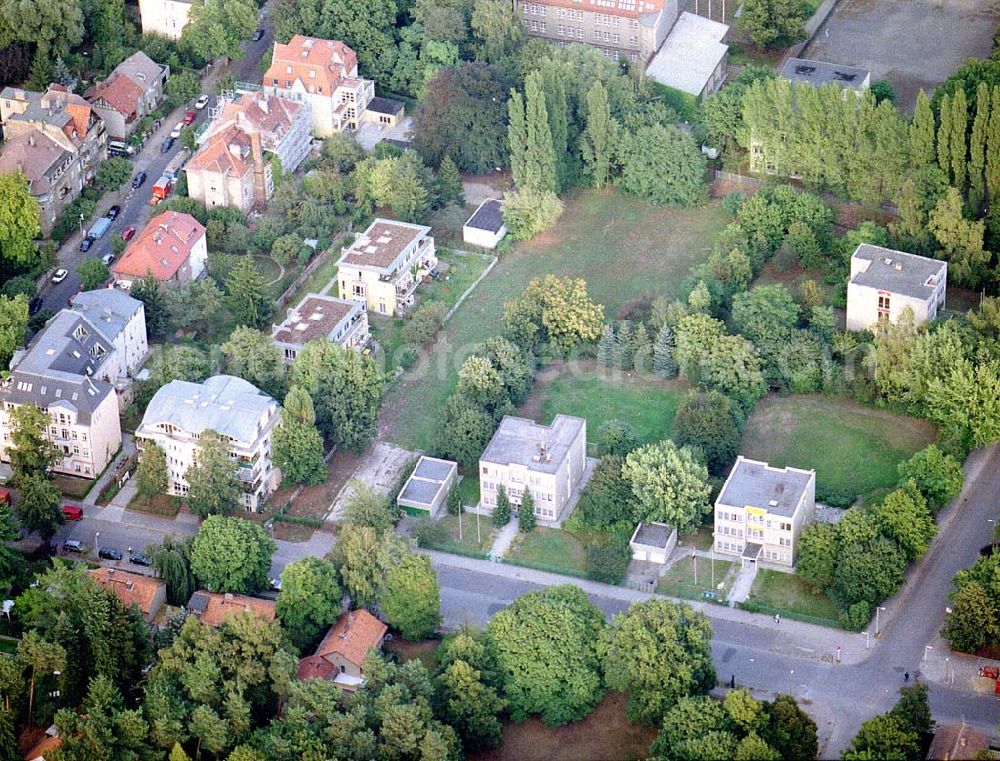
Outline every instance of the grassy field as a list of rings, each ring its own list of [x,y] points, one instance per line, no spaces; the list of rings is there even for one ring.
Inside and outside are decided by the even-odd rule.
[[[582,417],[587,420],[588,441],[597,442],[600,427],[609,420],[617,418],[629,423],[634,427],[643,443],[658,441],[669,436],[677,409],[686,387],[682,381],[649,381],[589,362],[546,369],[546,378],[539,381],[519,413],[547,424],[559,413]],[[558,373],[549,379],[552,373]]]
[[[503,730],[503,743],[499,749],[467,755],[470,761],[603,761],[607,759],[641,759],[647,756],[649,746],[656,737],[657,729],[628,722],[625,716],[627,698],[623,693],[608,692],[592,713],[582,720],[557,728],[546,727],[538,718],[518,723],[507,723]]]
[[[934,440],[935,428],[925,421],[862,406],[842,398],[807,395],[803,396],[769,397],[760,402],[746,425],[741,451],[745,456],[765,461],[777,467],[792,466],[805,469],[815,469],[817,474],[817,500],[838,506],[848,506],[859,495],[893,485],[898,481],[897,464]]]
[[[477,514],[464,513],[461,517],[461,541],[459,537],[459,516],[444,514],[437,521],[446,531],[450,542],[458,547],[475,551],[488,552],[492,544],[494,536],[494,528],[489,516],[479,516],[479,532],[482,540],[477,542]]]
[[[808,618],[824,619],[830,622],[837,622],[839,610],[834,602],[824,595],[814,593],[795,575],[769,569],[759,569],[747,601],[765,605],[782,613]]]
[[[733,565],[731,561],[698,557],[694,560],[685,557],[677,561],[659,581],[657,588],[659,593],[677,597],[689,598],[693,596],[699,596],[704,591],[714,591],[724,600],[735,578],[735,574],[727,579]]]
[[[459,493],[462,499],[462,505],[476,506],[480,499],[480,484],[478,475],[467,475],[462,477],[458,485]]]
[[[336,277],[337,267],[337,262],[340,257],[339,247],[335,252],[331,253],[328,259],[318,267],[288,302],[288,306],[296,306],[307,293],[320,293],[330,281]],[[337,297],[337,288],[335,284],[329,294]]]
[[[700,550],[707,551],[713,546],[713,525],[702,525],[694,534],[679,534],[678,539],[678,546],[691,547],[692,545]]]
[[[513,253],[504,256],[491,273],[469,297],[446,328],[446,344],[395,383],[386,400],[380,425],[380,436],[411,449],[427,449],[432,443],[439,419],[426,411],[439,410],[453,388],[460,363],[474,344],[498,333],[504,303],[518,295],[532,279],[546,274],[575,275],[587,279],[590,296],[605,306],[606,317],[614,317],[628,303],[676,292],[692,266],[708,257],[715,238],[730,218],[718,202],[692,209],[657,208],[612,190],[582,192],[567,199],[565,212],[556,228],[518,246]]]
[[[558,529],[539,527],[527,534],[517,536],[508,554],[512,559],[537,564],[565,568],[582,574],[586,571],[584,546],[574,534]]]

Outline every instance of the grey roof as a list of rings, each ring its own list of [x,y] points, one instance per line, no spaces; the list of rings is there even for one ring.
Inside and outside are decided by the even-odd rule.
[[[497,233],[504,224],[502,214],[502,206],[500,201],[496,199],[486,199],[480,205],[470,218],[466,221],[465,226],[477,229],[486,230],[493,233]]]
[[[422,456],[418,462],[414,470],[413,475],[419,478],[430,480],[443,481],[447,480],[456,467],[456,463],[452,461]]]
[[[448,480],[457,468],[457,464],[453,461],[422,456],[398,496],[397,500],[400,504],[408,503],[412,506],[429,509],[440,498]]]
[[[846,87],[858,90],[862,89],[870,74],[869,70],[856,67],[809,59],[795,58],[789,58],[781,68],[778,76],[793,82],[807,83],[817,86],[831,82]]]
[[[93,378],[103,362],[115,349],[86,318],[69,310],[61,310],[35,338],[29,349],[12,363],[13,369],[8,380],[0,390],[0,398],[17,405],[32,404],[41,408],[62,406],[76,411],[78,422],[88,424],[92,413],[113,389],[109,383]]]
[[[111,288],[104,288],[95,290],[80,292],[71,298],[71,310],[82,315],[109,341],[113,341],[124,329],[130,319],[138,312],[144,308],[143,302],[130,296],[122,290]]]
[[[403,490],[399,496],[399,500],[430,506],[435,500],[437,496],[443,487],[442,483],[437,481],[433,481],[417,478],[411,478],[406,484]]]
[[[631,543],[663,549],[666,547],[673,529],[665,524],[659,523],[644,522],[640,523],[638,528]]]
[[[556,473],[565,459],[572,443],[581,431],[585,431],[586,422],[583,418],[561,415],[556,416],[551,426],[543,426],[529,419],[511,416],[505,416],[481,457],[482,461],[504,465],[519,464],[537,472]]]
[[[871,261],[866,271],[858,273],[852,278],[851,283],[919,299],[928,299],[933,293],[937,283],[928,284],[929,278],[941,276],[946,273],[946,262],[869,244],[860,244],[851,257]]]
[[[765,463],[746,459],[740,455],[718,498],[716,503],[739,508],[755,507],[765,510],[769,513],[788,517],[792,516],[815,473],[793,468],[780,469],[771,467]]]
[[[186,608],[193,613],[196,617],[200,617],[204,612],[210,600],[210,594],[201,590],[197,590],[192,594],[187,603]]]
[[[273,415],[277,414],[278,404],[244,379],[227,375],[216,375],[201,383],[175,380],[161,387],[152,398],[143,417],[142,427],[151,427],[163,423],[171,424],[188,433],[200,433],[209,429],[240,442],[252,443]]]
[[[401,101],[380,97],[374,97],[367,106],[367,110],[379,113],[383,113],[393,115],[399,114],[403,111],[404,105]]]
[[[730,27],[726,25],[686,11],[681,13],[659,51],[647,67],[647,75],[664,85],[698,97],[702,93],[728,52],[728,46],[722,42]]]

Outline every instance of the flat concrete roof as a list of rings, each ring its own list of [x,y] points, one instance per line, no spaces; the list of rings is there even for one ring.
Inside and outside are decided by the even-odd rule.
[[[645,521],[640,523],[635,533],[631,543],[641,545],[662,549],[666,548],[673,529],[665,524],[657,523],[650,523]]]
[[[791,517],[814,475],[814,471],[808,471],[787,467],[782,469],[774,468],[763,462],[746,459],[740,455],[718,498],[716,503],[736,508],[755,507],[776,515]]]
[[[456,467],[456,463],[452,461],[438,459],[424,456],[418,462],[414,470],[413,475],[419,478],[440,481],[446,481]]]
[[[923,300],[931,296],[936,288],[937,283],[929,283],[929,279],[946,273],[947,263],[942,261],[866,243],[858,246],[851,258],[867,260],[871,263],[864,272],[857,273],[850,281],[855,284]]]
[[[807,83],[818,87],[823,84],[832,83],[857,90],[863,89],[870,75],[868,70],[857,67],[810,59],[794,58],[788,58],[780,69],[779,76],[792,82]]]
[[[457,469],[457,465],[454,461],[422,456],[398,496],[397,503],[403,505],[430,510],[434,504],[443,496],[442,492],[446,487],[448,480]]]
[[[680,16],[658,52],[650,62],[646,74],[662,84],[695,96],[699,96],[728,51],[728,45],[721,43],[729,29],[727,25],[684,11]]]
[[[484,462],[501,465],[520,464],[536,472],[556,473],[568,454],[570,446],[586,423],[585,419],[561,414],[555,417],[551,426],[541,425],[532,420],[508,415],[504,417],[480,459]]]

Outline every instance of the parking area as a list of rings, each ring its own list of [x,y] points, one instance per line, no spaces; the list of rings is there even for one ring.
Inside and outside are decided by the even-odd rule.
[[[984,58],[990,55],[993,34],[1000,19],[1000,0],[907,0],[901,3],[882,0],[842,0],[802,54],[806,57],[871,69],[872,81],[885,78],[894,86],[897,96],[896,102],[904,111],[912,113],[919,89],[930,91],[953,73],[968,57]]]

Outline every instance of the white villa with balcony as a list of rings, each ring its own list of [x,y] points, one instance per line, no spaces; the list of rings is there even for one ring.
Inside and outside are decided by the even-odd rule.
[[[272,340],[282,353],[285,363],[292,363],[302,348],[311,341],[325,339],[349,349],[363,350],[370,340],[366,306],[359,302],[318,294],[308,294],[296,307],[289,309],[285,321],[272,327]]]
[[[357,234],[355,241],[344,249],[338,264],[337,280],[341,297],[359,302],[375,313],[390,316],[404,312],[413,304],[416,287],[437,265],[434,240],[430,235],[430,227],[378,218],[364,232]]]
[[[169,484],[167,494],[184,497],[190,489],[185,474],[195,462],[201,434],[209,430],[215,431],[230,447],[230,458],[238,463],[238,476],[243,486],[242,505],[247,512],[255,512],[280,482],[281,471],[272,467],[271,450],[272,433],[279,420],[279,407],[277,402],[243,379],[226,375],[209,377],[203,384],[174,380],[159,389],[153,397],[136,432],[137,445],[141,448],[149,441],[163,448],[166,456]]]

